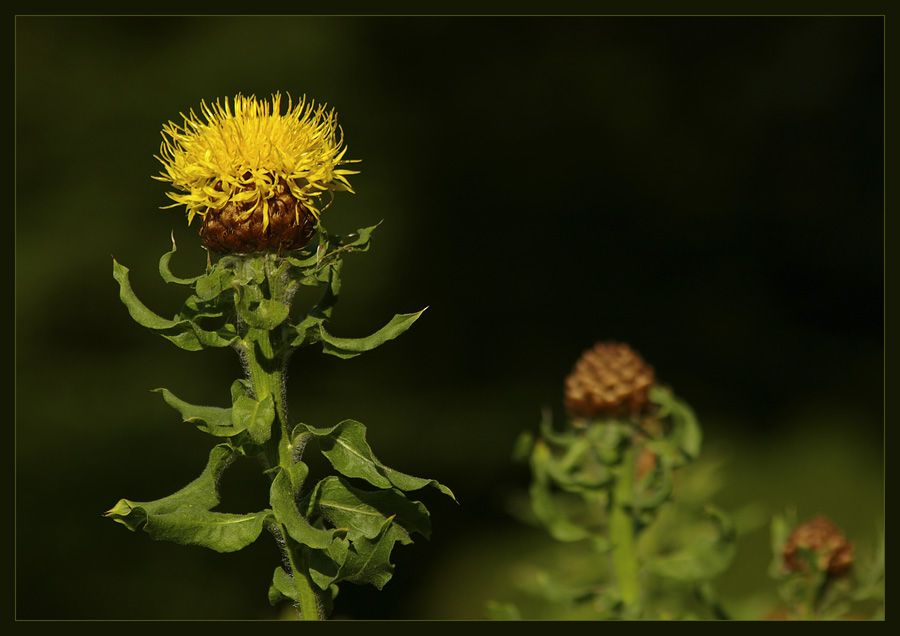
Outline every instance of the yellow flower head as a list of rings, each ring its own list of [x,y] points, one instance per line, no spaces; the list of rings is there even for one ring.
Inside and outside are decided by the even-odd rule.
[[[266,233],[273,213],[286,211],[284,201],[296,203],[288,206],[296,224],[302,224],[307,211],[318,219],[337,191],[353,191],[346,177],[357,172],[338,167],[355,161],[344,160],[343,135],[336,121],[336,114],[303,98],[295,106],[288,95],[287,113],[281,115],[281,94],[275,93],[270,102],[237,95],[230,106],[227,99],[211,106],[200,102],[204,121],[191,110],[181,126],[171,122],[163,126],[163,141],[158,158],[164,169],[156,179],[171,183],[177,192],[166,193],[175,203],[164,207],[186,206],[189,225],[198,214],[205,219],[211,213],[234,224],[249,223],[252,218],[260,220],[262,234]],[[321,203],[322,194],[327,192],[330,198],[323,207]]]

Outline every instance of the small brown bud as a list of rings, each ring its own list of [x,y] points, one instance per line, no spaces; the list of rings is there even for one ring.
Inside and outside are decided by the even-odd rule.
[[[316,220],[312,213],[294,197],[285,182],[281,179],[274,195],[265,201],[229,202],[221,209],[208,209],[204,215],[200,235],[206,245],[213,251],[247,253],[298,249],[306,245],[315,233]],[[264,207],[269,224],[264,228]],[[255,205],[251,214],[245,214]]]
[[[848,574],[853,562],[853,546],[835,526],[824,517],[818,516],[796,527],[789,537],[784,547],[783,552],[786,569],[791,572],[807,572],[807,566],[797,549],[804,548],[812,551],[816,556],[816,563],[821,570],[828,572],[829,576],[840,577]]]
[[[654,382],[654,371],[628,345],[617,343],[598,343],[579,358],[572,372],[565,381],[565,406],[572,416],[593,418],[606,416],[617,417],[639,414],[651,407],[646,394]]]
[[[642,446],[638,452],[635,462],[635,477],[638,481],[642,479],[657,467],[657,455],[646,446]]]

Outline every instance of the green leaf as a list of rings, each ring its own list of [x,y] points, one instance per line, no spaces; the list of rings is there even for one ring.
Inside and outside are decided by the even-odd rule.
[[[280,467],[270,488],[270,503],[273,508],[275,519],[284,526],[290,536],[299,543],[313,548],[322,549],[328,547],[337,533],[335,530],[325,530],[313,527],[300,513],[296,506],[295,499],[308,470],[301,461],[294,465],[302,468],[297,469],[293,476]]]
[[[205,302],[217,298],[224,290],[233,290],[232,284],[234,280],[234,272],[222,267],[218,266],[204,276],[198,277],[195,288],[196,296]]]
[[[340,338],[332,336],[320,324],[320,336],[323,343],[323,352],[345,359],[354,357],[362,353],[373,349],[390,340],[394,339],[404,332],[421,316],[425,309],[415,313],[396,315],[383,327],[370,336],[362,338]]]
[[[378,225],[360,229],[356,232],[344,237],[329,234],[323,226],[319,225],[317,229],[319,234],[320,240],[316,253],[316,262],[318,267],[335,262],[338,256],[344,252],[367,251],[370,246],[372,232],[379,226]]]
[[[196,424],[200,430],[216,436],[227,437],[235,435],[244,429],[233,426],[232,417],[232,409],[215,407],[192,405],[178,398],[168,390],[163,388],[153,390],[162,394],[166,403],[181,413],[184,421]]]
[[[191,324],[186,321],[178,322],[175,328],[168,331],[168,333],[161,333],[162,336],[180,348],[189,351],[199,351],[203,349],[203,346],[193,329]]]
[[[399,529],[394,523],[394,518],[390,517],[384,521],[378,534],[373,538],[362,538],[352,542],[340,572],[339,580],[346,580],[356,584],[370,584],[380,590],[391,579],[394,569],[394,565],[390,563],[390,556],[395,542],[400,541],[405,544],[406,533]]]
[[[113,275],[120,287],[120,298],[125,305],[133,319],[140,325],[157,330],[162,330],[174,327],[178,322],[163,318],[150,310],[136,297],[130,285],[128,268],[121,265],[113,259]]]
[[[669,441],[676,446],[683,456],[672,465],[676,466],[683,465],[697,458],[700,452],[702,444],[702,431],[692,410],[686,403],[678,399],[667,389],[655,385],[650,390],[648,395],[651,401],[662,407],[661,415],[671,417],[673,428],[668,437]]]
[[[228,444],[219,444],[211,450],[206,467],[199,477],[177,492],[161,499],[150,502],[133,502],[125,499],[121,500],[105,515],[135,531],[146,519],[139,514],[132,517],[133,510],[140,507],[145,515],[164,514],[180,510],[201,511],[209,510],[219,503],[217,485],[222,473],[234,458],[234,452]]]
[[[159,263],[159,272],[164,281],[168,283],[173,283],[181,285],[192,285],[202,276],[197,276],[190,278],[180,278],[173,275],[170,270],[169,265],[170,260],[176,251],[176,245],[173,232],[171,237],[172,243],[172,250],[161,257]]]
[[[394,545],[397,541],[406,542],[407,534],[395,525],[393,517],[384,520],[375,537],[371,538],[362,537],[352,542],[345,539],[336,539],[327,551],[314,551],[310,557],[310,575],[317,586],[324,590],[338,582],[347,581],[357,584],[371,584],[380,590],[391,579],[394,567],[390,562],[390,556]]]
[[[248,431],[251,438],[256,444],[263,444],[271,437],[272,427],[275,417],[274,397],[268,393],[263,399],[258,401],[248,396],[238,396],[231,411],[232,424],[236,429]]]
[[[199,343],[204,347],[220,348],[230,346],[239,338],[234,325],[227,323],[217,330],[213,331],[204,330],[198,327],[196,323],[192,323],[193,330]]]
[[[647,560],[647,568],[656,574],[675,580],[687,582],[695,582],[709,580],[723,573],[732,562],[736,552],[736,533],[729,518],[713,506],[708,505],[703,509],[706,516],[706,527],[699,526],[691,532],[689,538],[683,547],[668,554],[659,555]]]
[[[338,299],[341,284],[340,279],[342,261],[336,261],[327,267],[327,286],[316,304],[300,322],[293,327],[296,335],[290,345],[293,348],[313,344],[321,340],[321,327],[331,316],[333,308]]]
[[[221,347],[230,346],[238,337],[233,325],[225,325],[217,331],[207,331],[198,327],[196,323],[186,320],[182,320],[169,329],[165,330],[161,335],[183,349],[190,351],[198,351],[208,347]]]
[[[222,552],[228,552],[238,550],[253,542],[259,535],[266,520],[272,514],[269,510],[243,515],[227,513],[215,513],[210,510],[219,503],[217,485],[222,473],[234,457],[234,451],[226,444],[219,444],[212,449],[206,468],[198,478],[174,494],[152,502],[138,502],[122,499],[104,515],[124,525],[133,531],[142,527],[153,539],[206,547]]]
[[[265,510],[260,512],[245,515],[204,511],[195,512],[187,511],[179,511],[165,514],[149,515],[144,529],[154,540],[166,540],[185,545],[196,545],[209,548],[219,552],[235,552],[254,542],[258,538],[271,511]]]
[[[355,251],[365,251],[370,248],[371,234],[380,226],[381,222],[377,224],[369,227],[358,229],[356,232],[349,235],[345,239],[341,241],[343,248]],[[349,242],[345,240],[350,238]]]
[[[550,488],[547,466],[553,459],[549,449],[543,440],[538,440],[534,447],[531,458],[532,480],[529,490],[532,507],[536,517],[545,525],[553,537],[559,541],[568,542],[578,541],[589,537],[590,533],[586,529],[572,523],[556,508]]]
[[[161,335],[183,349],[190,351],[198,351],[208,346],[215,347],[229,346],[238,336],[232,327],[227,326],[217,331],[205,331],[192,321],[178,317],[174,320],[166,319],[153,312],[138,299],[131,288],[129,278],[129,270],[114,260],[113,274],[120,286],[120,297],[134,320],[144,327],[163,332]]]
[[[366,440],[366,428],[362,423],[352,420],[346,420],[333,427],[321,430],[301,423],[295,429],[294,436],[309,433],[317,435],[322,452],[338,472],[347,477],[363,479],[374,486],[385,489],[393,487],[406,491],[414,491],[430,485],[456,500],[451,490],[435,480],[415,477],[392,469],[381,463],[374,455]]]
[[[245,379],[237,379],[232,384],[230,390],[232,404],[241,396],[252,397],[252,388],[250,382]]]
[[[325,281],[327,284],[321,296],[314,307],[309,311],[309,316],[316,318],[321,322],[330,319],[332,315],[333,309],[339,298],[341,287],[341,276],[343,261],[336,261],[328,266]]]
[[[587,490],[595,490],[611,483],[612,477],[612,472],[607,465],[598,460],[596,440],[580,435],[574,434],[565,446],[565,452],[559,460],[551,454],[546,455],[544,466],[548,476],[561,488],[569,492],[581,493]],[[604,447],[598,448],[601,452]]]
[[[347,555],[350,549],[350,541],[344,538],[335,538],[331,545],[325,549],[311,551],[309,561],[310,575],[315,584],[324,591],[340,580],[342,568],[347,559]]]
[[[402,543],[411,543],[408,533],[417,532],[428,538],[430,534],[430,520],[428,511],[422,503],[410,501],[398,489],[367,491],[354,488],[339,477],[329,476],[320,481],[312,493],[310,502],[313,512],[320,514],[333,525],[348,529],[348,537],[352,542],[362,537],[373,539],[379,535],[386,519],[395,517],[396,522],[406,533]]]
[[[285,599],[293,600],[294,602],[299,603],[300,599],[295,585],[292,576],[285,571],[283,567],[277,567],[273,574],[273,581],[270,587],[268,597],[271,605],[275,606]]]
[[[251,309],[250,305],[252,301],[245,292],[239,300],[235,302],[235,306],[241,318],[251,327],[267,330],[273,329],[285,321],[289,314],[289,306],[277,300],[271,299],[261,299],[256,308]]]

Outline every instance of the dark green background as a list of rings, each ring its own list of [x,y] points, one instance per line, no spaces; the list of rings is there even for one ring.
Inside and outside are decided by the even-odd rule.
[[[396,551],[397,572],[384,591],[343,585],[336,614],[354,618],[481,618],[484,600],[505,597],[508,566],[541,540],[504,512],[508,497],[527,485],[527,472],[509,459],[518,432],[536,427],[543,406],[561,416],[561,385],[578,355],[597,340],[626,340],[698,411],[712,453],[725,460],[719,503],[732,511],[754,502],[767,515],[794,501],[803,516],[826,513],[859,542],[871,541],[883,519],[883,18],[867,18],[396,18],[392,17],[166,18],[20,17],[16,19],[16,610],[17,618],[265,618],[279,615],[266,604],[266,589],[279,555],[268,537],[235,555],[154,542],[100,516],[121,497],[144,501],[168,494],[199,474],[211,443],[149,390],[163,385],[190,402],[227,405],[229,385],[242,371],[231,350],[187,353],[134,324],[119,301],[110,255],[131,269],[136,293],[162,315],[175,314],[184,290],[163,284],[155,268],[173,229],[180,248],[172,268],[183,276],[200,273],[206,256],[180,210],[164,210],[166,185],[155,181],[161,125],[207,99],[282,91],[336,106],[352,158],[362,159],[353,195],[339,194],[325,220],[340,232],[384,221],[369,253],[349,257],[332,330],[339,336],[367,335],[394,314],[430,308],[408,334],[376,351],[346,362],[309,349],[293,357],[288,382],[292,417],[321,427],[352,417],[367,424],[372,448],[389,467],[441,480],[458,494],[458,507],[433,491],[422,494],[433,515],[433,538]],[[737,563],[721,584],[734,609],[766,605],[766,529],[747,534]],[[225,510],[248,511],[265,506],[264,478],[235,467],[222,483]]]

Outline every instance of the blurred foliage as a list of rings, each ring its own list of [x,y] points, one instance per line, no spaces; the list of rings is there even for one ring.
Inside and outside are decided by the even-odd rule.
[[[700,416],[710,445],[721,444],[728,461],[719,503],[730,510],[755,502],[767,515],[795,502],[803,514],[827,513],[850,536],[872,536],[883,515],[883,18],[756,18],[16,17],[16,613],[18,618],[259,618],[271,572],[255,565],[277,558],[277,547],[261,544],[227,556],[137,538],[103,521],[101,513],[122,491],[148,501],[186,485],[209,450],[201,435],[183,425],[150,389],[163,385],[197,403],[222,404],[241,369],[229,350],[186,354],[130,322],[109,273],[112,255],[131,266],[134,291],[163,315],[174,315],[183,299],[158,281],[157,262],[174,228],[181,258],[172,269],[184,276],[206,263],[195,234],[153,180],[162,124],[199,104],[239,92],[266,96],[279,89],[335,106],[352,156],[362,160],[355,190],[328,210],[328,226],[340,234],[385,220],[364,266],[347,265],[336,331],[353,337],[398,312],[431,307],[406,337],[360,359],[346,361],[296,356],[288,372],[292,414],[317,427],[348,417],[365,421],[381,461],[451,484],[460,502],[432,506],[435,534],[397,559],[398,576],[382,591],[343,589],[334,612],[353,618],[482,618],[485,600],[500,596],[511,554],[547,547],[503,509],[507,495],[527,486],[527,475],[509,459],[518,432],[532,428],[542,408],[560,409],[562,380],[583,347],[602,338],[632,342]],[[764,528],[747,534],[720,586],[734,616],[760,615],[775,598],[762,567],[770,552]],[[242,511],[264,506],[267,485],[237,471],[222,481],[223,498]],[[50,569],[65,576],[66,595],[59,595]],[[49,512],[67,528],[40,522]]]

